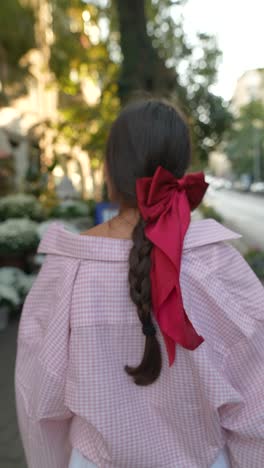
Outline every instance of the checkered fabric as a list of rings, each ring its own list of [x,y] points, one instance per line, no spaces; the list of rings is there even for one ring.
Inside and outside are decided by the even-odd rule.
[[[160,377],[154,384],[144,387],[135,385],[124,369],[124,365],[136,366],[142,358],[145,341],[135,307],[129,297],[128,274],[128,256],[132,243],[128,240],[84,236],[67,231],[61,223],[53,223],[39,245],[38,252],[47,254],[40,272],[25,302],[19,329],[15,381],[19,424],[29,468],[64,468],[68,466],[72,448],[76,448],[99,468],[206,468],[212,465],[222,447],[227,444],[232,468],[264,468],[264,288],[236,249],[226,241],[241,237],[213,220],[192,221],[185,237],[180,280],[185,309],[196,330],[206,340],[193,352],[177,346],[175,363],[169,368],[167,354],[159,329],[157,335],[161,344],[163,364]]]

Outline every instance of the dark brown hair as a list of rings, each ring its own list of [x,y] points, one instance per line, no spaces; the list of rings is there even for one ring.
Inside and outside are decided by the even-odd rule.
[[[129,207],[137,207],[136,186],[136,179],[143,177],[152,177],[159,165],[163,167],[179,178],[183,177],[189,165],[191,156],[189,130],[184,120],[172,105],[158,100],[148,100],[131,104],[123,110],[113,125],[108,139],[106,155],[107,170],[118,198]],[[144,233],[145,224],[142,217],[134,229],[132,239],[134,244],[131,250],[129,260],[129,274],[130,296],[137,308],[138,317],[143,327],[152,326],[151,301],[151,284],[150,277],[152,244],[146,237]],[[125,367],[126,372],[133,377],[136,384],[141,385],[147,385],[153,383],[160,375],[162,363],[160,346],[157,338],[154,334],[146,337],[145,349],[142,361],[137,368]]]

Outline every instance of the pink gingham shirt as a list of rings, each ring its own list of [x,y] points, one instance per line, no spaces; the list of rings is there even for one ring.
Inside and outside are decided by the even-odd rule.
[[[132,241],[116,239],[83,236],[69,232],[59,223],[53,223],[39,245],[39,252],[47,254],[40,272],[25,302],[19,329],[16,369],[16,393],[19,424],[29,468],[67,468],[73,447],[100,468],[207,468],[213,463],[222,447],[227,445],[232,468],[264,468],[264,288],[238,252],[226,241],[240,237],[212,219],[192,222],[185,238],[180,279],[185,309],[196,330],[206,340],[193,352],[177,346],[175,363],[169,368],[167,354],[159,330],[158,336],[162,349],[163,365],[160,377],[154,384],[144,387],[135,385],[124,369],[125,364],[137,365],[142,357],[145,340],[135,308],[129,297],[128,274],[128,256]]]

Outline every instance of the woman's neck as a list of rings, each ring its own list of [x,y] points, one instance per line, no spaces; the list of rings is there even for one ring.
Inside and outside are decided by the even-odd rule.
[[[108,221],[108,235],[111,237],[119,237],[127,239],[132,237],[132,235],[134,228],[137,224],[140,218],[140,214],[137,208],[123,207],[125,206],[121,207],[118,215],[112,219]]]
[[[134,208],[123,206],[121,206],[119,212],[118,217],[125,220],[131,224],[136,225],[139,220],[140,216],[140,214],[138,208]]]

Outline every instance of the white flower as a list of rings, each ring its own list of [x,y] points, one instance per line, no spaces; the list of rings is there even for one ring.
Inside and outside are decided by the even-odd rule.
[[[21,270],[17,268],[13,267],[5,267],[0,269],[0,286],[9,288],[14,289],[20,298],[21,303],[30,290],[32,286],[35,279],[36,275],[27,275]]]
[[[22,218],[24,217],[32,219],[42,219],[43,215],[43,209],[41,205],[35,196],[27,194],[21,193],[16,194],[8,195],[0,199],[0,219],[4,220],[17,217]]]
[[[18,294],[14,287],[3,285],[5,284],[0,284],[0,304],[7,304],[11,306],[12,307],[17,307],[20,303],[20,299]]]
[[[27,219],[14,218],[6,221],[0,224],[0,254],[6,254],[16,252],[24,252],[35,249],[39,241],[39,238],[37,230],[37,223]]]

